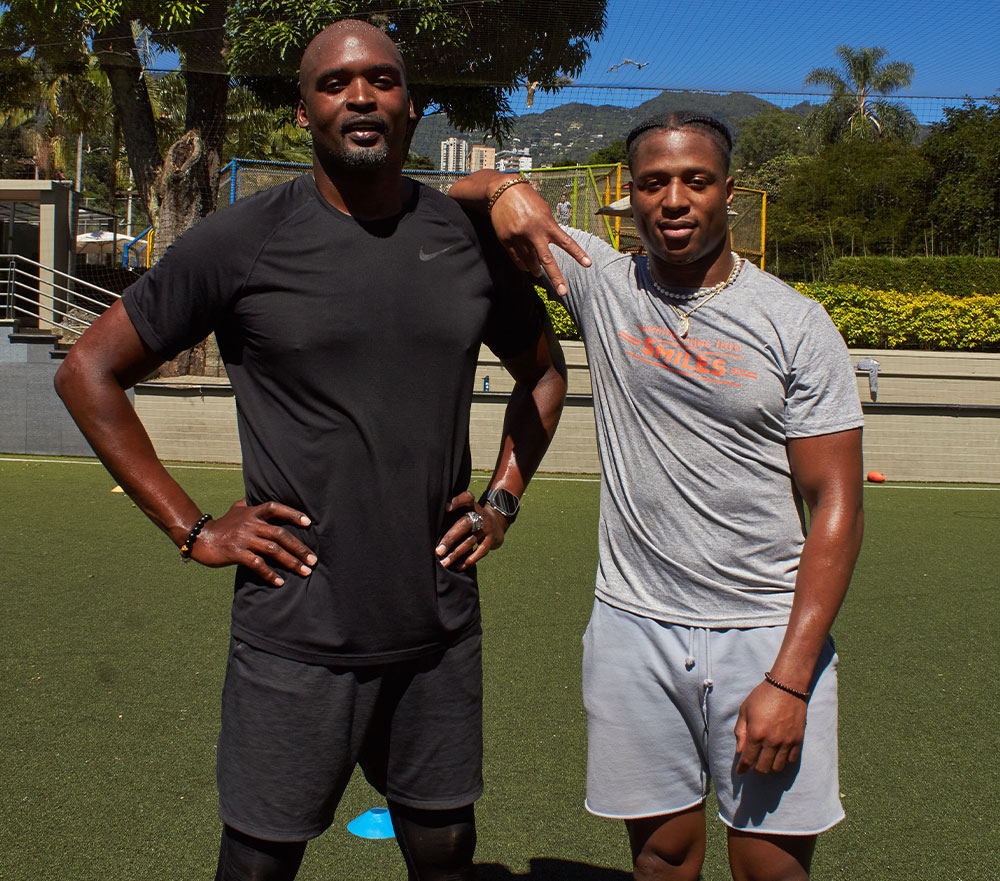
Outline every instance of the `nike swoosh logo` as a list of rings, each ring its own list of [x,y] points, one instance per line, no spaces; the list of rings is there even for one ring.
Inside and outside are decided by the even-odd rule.
[[[419,253],[419,259],[424,262],[432,260],[444,253],[452,249],[456,245],[452,245],[435,252],[427,253],[422,246]]]

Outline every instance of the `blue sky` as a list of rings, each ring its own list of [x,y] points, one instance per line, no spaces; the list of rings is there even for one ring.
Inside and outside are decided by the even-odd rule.
[[[569,101],[597,104],[635,105],[664,89],[743,91],[761,95],[784,107],[803,100],[803,78],[814,67],[836,66],[835,46],[886,46],[890,59],[911,62],[916,70],[911,88],[902,93],[922,123],[939,118],[943,103],[932,98],[984,97],[1000,91],[1000,5],[991,0],[894,0],[889,2],[846,0],[624,0],[609,0],[605,34],[593,47],[591,61],[576,83],[556,96],[536,95],[532,113]],[[609,68],[627,58],[649,64],[640,71],[630,64],[611,72]],[[526,113],[523,91],[514,101],[515,113]],[[620,87],[643,88],[643,92],[621,91]]]
[[[536,94],[532,109],[526,108],[524,89],[511,98],[515,114],[540,112],[566,102],[635,106],[667,89],[750,92],[785,107],[807,100],[818,104],[824,98],[802,93],[817,91],[802,85],[805,75],[814,68],[836,66],[835,46],[886,46],[890,60],[909,61],[916,69],[911,88],[899,93],[923,124],[940,119],[942,107],[957,104],[965,94],[979,99],[1000,92],[1000,5],[994,0],[743,0],[608,0],[606,29],[602,38],[592,45],[592,59],[573,85],[554,95]],[[630,64],[609,70],[627,59],[646,65],[640,70]],[[176,56],[164,55],[164,68],[176,64]],[[566,16],[573,15],[573,0],[566,0]]]

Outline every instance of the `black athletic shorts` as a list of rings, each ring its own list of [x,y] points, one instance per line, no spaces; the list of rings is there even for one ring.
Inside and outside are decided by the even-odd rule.
[[[337,806],[356,764],[360,764],[368,781],[388,799],[418,809],[445,810],[472,804],[482,793],[482,695],[481,634],[477,631],[441,652],[419,660],[376,667],[344,668],[301,663],[258,650],[239,640],[232,639],[223,694],[217,770],[221,820],[247,835],[274,841],[300,841],[316,837],[331,825]]]

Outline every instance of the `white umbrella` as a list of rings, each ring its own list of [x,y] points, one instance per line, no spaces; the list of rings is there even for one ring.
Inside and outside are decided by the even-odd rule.
[[[76,254],[110,254],[115,247],[117,236],[112,232],[107,230],[99,230],[78,235],[76,239]]]

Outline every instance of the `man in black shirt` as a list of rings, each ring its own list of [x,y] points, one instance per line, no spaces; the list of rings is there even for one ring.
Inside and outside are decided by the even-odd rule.
[[[474,564],[499,546],[555,428],[566,387],[561,357],[529,280],[515,271],[492,236],[448,198],[401,176],[406,128],[412,115],[402,59],[391,40],[370,25],[345,20],[318,34],[301,59],[298,121],[313,137],[313,173],[241,202],[207,219],[181,238],[76,344],[56,377],[57,390],[98,455],[140,508],[192,559],[210,566],[237,565],[230,656],[224,693],[218,772],[223,835],[217,879],[293,879],[308,841],[328,827],[355,763],[386,797],[411,879],[469,879],[475,838],[472,804],[482,791],[480,623]],[[163,468],[123,391],[174,355],[214,330],[237,398],[246,495],[218,520],[209,518]],[[468,419],[478,347],[485,340],[516,379],[490,490],[477,502],[469,492]]]

